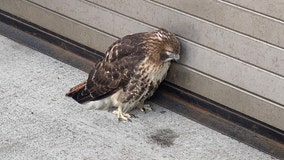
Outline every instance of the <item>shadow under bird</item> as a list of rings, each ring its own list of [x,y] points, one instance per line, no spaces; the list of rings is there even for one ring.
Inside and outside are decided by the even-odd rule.
[[[65,95],[71,97],[79,103],[86,104],[89,108],[100,109],[109,109],[116,106],[118,108],[112,112],[117,116],[119,120],[129,121],[131,117],[129,113],[132,109],[137,108],[141,109],[142,111],[151,110],[150,105],[144,103],[145,100],[152,96],[155,91],[166,76],[172,60],[178,60],[180,51],[180,42],[173,33],[171,33],[164,29],[160,29],[155,31],[139,33],[128,35],[114,42],[107,50],[104,58],[95,64],[89,75],[87,80],[70,89],[70,91]]]

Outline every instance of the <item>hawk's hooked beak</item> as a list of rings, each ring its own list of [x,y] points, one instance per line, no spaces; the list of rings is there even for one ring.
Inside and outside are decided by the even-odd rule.
[[[180,58],[179,54],[176,54],[172,52],[168,51],[166,51],[166,53],[168,56],[168,57],[165,61],[175,60],[176,61],[180,59]]]

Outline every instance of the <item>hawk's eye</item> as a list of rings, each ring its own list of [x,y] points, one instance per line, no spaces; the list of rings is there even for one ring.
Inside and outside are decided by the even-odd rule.
[[[161,60],[163,60],[165,62],[172,61],[170,60],[175,60],[175,61],[179,60],[180,57],[179,54],[175,54],[175,53],[169,51],[165,51],[161,56]]]
[[[165,60],[169,58],[169,57],[166,53],[162,53],[164,54],[161,54],[161,60],[163,61],[167,61]]]

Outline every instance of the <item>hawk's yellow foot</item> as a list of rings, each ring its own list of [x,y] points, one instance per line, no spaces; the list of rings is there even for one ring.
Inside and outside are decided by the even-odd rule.
[[[119,110],[114,110],[112,113],[116,115],[117,115],[118,120],[130,121],[131,123],[130,117],[131,119],[131,115],[127,113],[124,113]]]

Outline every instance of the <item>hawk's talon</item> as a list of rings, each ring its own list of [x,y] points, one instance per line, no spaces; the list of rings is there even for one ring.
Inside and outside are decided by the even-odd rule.
[[[130,114],[130,116],[134,118],[138,118],[139,117],[134,114]]]
[[[133,122],[131,121],[133,120],[129,119],[126,120],[122,118],[118,118],[118,120],[119,122],[124,121]]]

